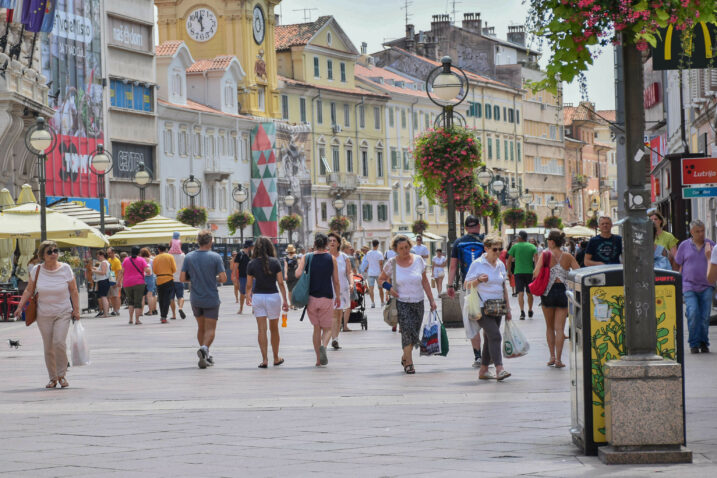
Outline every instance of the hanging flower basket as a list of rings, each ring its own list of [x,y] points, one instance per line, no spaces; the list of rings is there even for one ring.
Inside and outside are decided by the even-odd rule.
[[[563,223],[561,218],[556,216],[549,216],[544,219],[543,224],[545,228],[550,229],[556,228],[559,229],[563,229]]]
[[[177,213],[177,220],[185,224],[195,227],[205,224],[208,216],[207,209],[203,207],[189,207],[180,209]]]
[[[593,217],[589,218],[586,224],[587,227],[592,229],[596,229],[598,226],[598,222],[597,218]]]
[[[536,226],[538,222],[538,218],[536,213],[532,211],[526,211],[525,215],[524,226],[530,228],[530,227],[534,227]]]
[[[331,219],[329,223],[329,229],[340,234],[347,231],[351,224],[349,219],[345,216],[339,216]]]
[[[523,225],[525,220],[525,210],[521,208],[510,208],[503,212],[503,222],[513,228]]]
[[[242,230],[246,227],[254,224],[255,220],[254,216],[250,212],[246,211],[240,211],[232,214],[228,216],[227,220],[227,224],[229,231],[231,235],[235,235],[238,230]]]
[[[302,218],[298,214],[294,213],[289,215],[283,216],[279,221],[279,227],[280,233],[287,231],[294,231],[300,228],[302,223]]]
[[[417,235],[423,234],[428,228],[429,225],[428,222],[422,219],[420,219],[415,221],[412,225],[412,232]]]
[[[156,216],[160,213],[160,206],[157,202],[150,200],[143,201],[135,201],[126,206],[124,214],[124,218],[127,226],[131,227],[138,223],[139,223]]]

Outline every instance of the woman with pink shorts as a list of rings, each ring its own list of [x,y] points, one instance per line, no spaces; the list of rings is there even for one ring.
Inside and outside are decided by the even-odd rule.
[[[327,250],[328,238],[325,234],[317,233],[315,236],[314,251],[303,256],[297,269],[296,276],[300,277],[305,267],[309,267],[310,276],[309,299],[307,310],[310,322],[313,326],[313,344],[317,359],[316,366],[323,366],[328,364],[326,349],[321,343],[327,343],[331,336],[333,321],[334,308],[340,307],[341,303],[339,295],[334,295],[334,290],[340,290],[338,271],[336,260]]]

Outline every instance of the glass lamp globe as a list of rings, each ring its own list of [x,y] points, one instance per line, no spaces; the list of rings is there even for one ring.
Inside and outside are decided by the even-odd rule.
[[[345,204],[343,200],[344,199],[338,198],[333,201],[333,205],[336,210],[342,210]]]
[[[104,151],[100,145],[98,148],[98,152],[93,156],[91,160],[91,164],[94,170],[99,174],[103,174],[109,170],[111,165],[111,161],[108,155]]]
[[[289,194],[284,199],[284,204],[289,208],[293,206],[295,202],[295,198],[293,195]]]
[[[478,173],[477,177],[479,184],[484,188],[490,184],[491,178],[492,177],[489,171],[487,170],[482,170]]]
[[[444,71],[435,78],[432,85],[434,94],[441,100],[445,102],[451,101],[459,95],[462,87],[462,83],[459,77],[453,73]]]
[[[493,190],[497,193],[501,193],[503,190],[505,186],[504,182],[500,179],[498,179],[493,182],[492,186]]]
[[[423,215],[426,211],[426,206],[422,203],[424,202],[419,202],[419,203],[416,207],[416,211],[419,215]]]
[[[511,186],[508,191],[508,195],[510,199],[518,199],[520,195],[520,191],[514,186]]]
[[[234,189],[232,194],[234,201],[240,204],[247,200],[248,194],[244,188],[238,187]],[[197,195],[199,191],[197,190],[192,195]],[[196,181],[192,180],[192,183],[196,184]],[[189,194],[189,192],[186,193]]]
[[[201,184],[193,177],[195,176],[190,176],[189,180],[184,183],[183,187],[185,192],[188,196],[193,197],[199,195],[201,188]]]
[[[43,153],[46,149],[50,147],[52,143],[52,137],[49,131],[43,128],[39,128],[32,133],[30,137],[30,143],[32,147],[37,151]]]
[[[137,185],[141,187],[144,186],[149,183],[151,178],[149,173],[142,169],[135,174],[135,178],[134,180]]]

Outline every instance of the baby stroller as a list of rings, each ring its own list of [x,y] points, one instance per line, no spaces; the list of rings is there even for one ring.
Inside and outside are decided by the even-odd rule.
[[[366,283],[363,276],[354,273],[353,278],[355,292],[352,296],[351,301],[351,310],[348,322],[351,323],[360,323],[363,330],[367,330],[367,317],[365,311],[365,295],[367,291]]]

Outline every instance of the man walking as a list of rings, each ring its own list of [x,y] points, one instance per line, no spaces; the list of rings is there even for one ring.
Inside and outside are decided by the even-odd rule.
[[[368,278],[368,289],[372,304],[371,307],[375,309],[375,304],[374,287],[381,272],[383,267],[383,254],[378,249],[379,241],[375,239],[372,242],[372,249],[366,253],[362,262],[361,267],[362,271],[367,272]],[[384,299],[383,288],[379,287],[378,288],[382,307],[384,304]]]
[[[168,312],[174,288],[174,275],[177,271],[177,267],[173,256],[167,253],[167,246],[161,243],[157,248],[159,253],[155,258],[152,264],[153,272],[157,277],[156,281],[160,311],[161,323],[167,323]]]
[[[524,295],[527,294],[528,310],[528,317],[533,318],[533,297],[528,287],[533,278],[534,265],[537,260],[537,249],[534,245],[527,241],[527,232],[523,230],[519,231],[517,241],[508,252],[509,257],[508,259],[507,270],[510,271],[512,263],[515,262],[515,266],[513,274],[515,278],[515,285],[518,295],[518,299],[520,310],[520,320],[525,320],[524,301]]]
[[[421,235],[416,235],[416,243],[411,249],[411,253],[421,256],[428,265],[429,254],[429,250],[423,243]]]
[[[121,305],[121,297],[123,273],[122,263],[112,247],[107,249],[108,255],[108,260],[112,271],[115,275],[115,284],[111,285],[109,293],[110,304],[113,310],[110,315],[115,316],[119,316],[119,313]]]
[[[460,268],[460,277],[464,280],[468,269],[471,263],[479,258],[483,255],[484,249],[480,232],[480,222],[478,217],[470,215],[465,218],[464,223],[466,234],[457,239],[453,244],[451,250],[447,286],[447,292],[449,297],[455,297],[455,278]],[[463,319],[466,336],[472,343],[474,354],[474,359],[473,368],[479,368],[481,364],[481,350],[480,327],[477,321],[469,320],[465,313]]]
[[[247,273],[247,268],[250,261],[253,247],[253,240],[246,240],[241,251],[240,250],[235,259],[235,263],[237,264],[239,282],[240,304],[240,308],[237,314],[242,314],[246,295]]]
[[[212,233],[208,230],[201,230],[198,235],[198,241],[199,249],[186,254],[180,277],[182,282],[191,282],[190,304],[198,325],[198,331],[197,336],[200,347],[197,353],[199,359],[198,366],[202,369],[215,364],[209,352],[209,348],[214,340],[220,305],[217,283],[224,283],[227,279],[222,257],[211,250],[213,241]]]
[[[709,353],[709,339],[708,335],[712,301],[714,293],[714,284],[707,280],[708,261],[707,254],[714,246],[714,242],[705,238],[705,224],[699,220],[695,220],[690,223],[691,238],[682,242],[678,247],[675,261],[682,275],[684,301],[686,308],[689,336],[688,340],[691,353]]]
[[[609,216],[601,216],[598,220],[598,226],[600,234],[591,238],[586,249],[584,262],[586,267],[592,266],[610,264],[620,264],[620,257],[622,253],[622,240],[621,236],[612,234],[611,231],[613,225],[612,220]]]
[[[172,320],[176,320],[176,316],[177,310],[182,319],[186,319],[186,315],[183,310],[184,300],[184,285],[180,280],[180,276],[184,261],[185,255],[181,248],[181,243],[179,234],[175,231],[171,246],[168,252],[173,257],[176,266],[176,270],[173,275],[172,290],[170,296],[170,304],[172,312]]]

